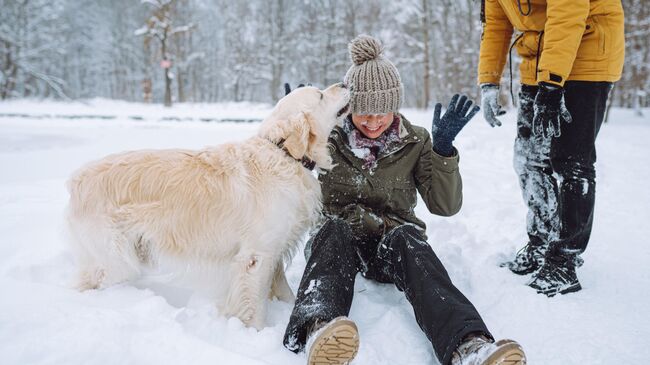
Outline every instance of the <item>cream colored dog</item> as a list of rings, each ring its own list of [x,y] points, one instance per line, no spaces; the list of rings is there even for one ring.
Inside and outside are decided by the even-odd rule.
[[[68,182],[70,197],[68,220],[73,246],[79,265],[78,289],[82,290],[102,288],[139,277],[143,268],[154,266],[166,258],[179,260],[189,266],[224,266],[226,274],[213,279],[227,286],[224,314],[240,318],[245,324],[259,329],[264,326],[267,297],[274,296],[288,302],[295,299],[284,275],[283,259],[290,259],[299,241],[318,217],[321,206],[321,189],[309,163],[313,161],[318,168],[329,169],[331,165],[327,142],[330,131],[345,116],[350,92],[340,83],[321,91],[313,87],[298,88],[280,100],[270,115],[262,122],[257,135],[239,143],[231,143],[201,150],[149,150],[128,152],[112,155],[81,168]]]

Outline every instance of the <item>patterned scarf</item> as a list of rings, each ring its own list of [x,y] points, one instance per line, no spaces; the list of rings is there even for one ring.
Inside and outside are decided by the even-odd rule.
[[[372,139],[365,137],[353,124],[351,115],[346,118],[343,129],[348,136],[348,144],[351,150],[356,156],[364,161],[363,166],[364,169],[373,170],[376,166],[377,159],[380,153],[389,154],[400,145],[401,139],[399,135],[400,120],[399,116],[395,114],[393,121],[389,128],[382,133],[379,137]]]

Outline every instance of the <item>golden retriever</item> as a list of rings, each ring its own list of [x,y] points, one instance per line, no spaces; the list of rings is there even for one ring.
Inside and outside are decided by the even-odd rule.
[[[188,267],[205,265],[223,267],[226,274],[213,279],[228,287],[223,314],[238,317],[248,326],[263,328],[266,314],[266,300],[270,295],[289,302],[295,298],[285,279],[283,261],[291,258],[300,240],[319,216],[321,207],[321,189],[308,161],[320,169],[330,169],[332,164],[327,145],[328,136],[334,126],[341,121],[347,111],[350,94],[344,84],[335,84],[322,91],[314,87],[298,88],[280,100],[269,116],[262,121],[257,135],[241,142],[225,144],[200,150],[148,150],[127,152],[109,156],[84,166],[72,176],[67,185],[69,192],[68,222],[72,245],[79,267],[78,286],[80,290],[102,288],[139,277],[144,268],[155,266],[164,258],[179,260]]]

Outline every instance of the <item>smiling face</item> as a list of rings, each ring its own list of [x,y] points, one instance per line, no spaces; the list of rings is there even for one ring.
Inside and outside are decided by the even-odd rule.
[[[393,121],[394,117],[394,113],[388,113],[386,114],[374,114],[370,115],[356,114],[352,114],[352,121],[356,128],[366,137],[372,139],[378,138],[380,136],[389,128]]]

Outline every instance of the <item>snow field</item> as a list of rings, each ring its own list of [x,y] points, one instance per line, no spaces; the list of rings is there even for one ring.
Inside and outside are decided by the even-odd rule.
[[[201,123],[200,118],[229,117],[260,119],[271,109],[265,105],[181,105],[168,111],[161,107],[99,100],[88,105],[21,101],[0,104],[0,114],[65,115],[87,115],[86,119],[0,117],[0,347],[2,364],[288,364],[304,364],[305,354],[295,355],[282,347],[282,338],[292,306],[277,301],[271,302],[266,328],[260,332],[243,326],[239,320],[220,316],[208,291],[197,291],[156,276],[102,290],[79,293],[70,287],[76,269],[65,239],[63,212],[68,197],[63,182],[81,164],[118,151],[148,148],[196,148],[246,138],[256,132],[256,123]],[[497,266],[525,243],[525,210],[512,164],[515,119],[512,110],[503,119],[504,127],[492,129],[478,116],[457,138],[464,184],[464,206],[460,213],[450,218],[431,216],[421,203],[416,212],[427,222],[429,241],[461,291],[474,303],[496,338],[514,338],[522,344],[532,365],[644,363],[650,354],[647,343],[650,333],[650,321],[646,304],[650,297],[650,248],[647,243],[650,167],[650,117],[641,118],[626,110],[613,110],[598,139],[596,218],[592,238],[578,273],[584,289],[578,293],[547,299],[524,285],[527,280]],[[431,346],[419,329],[407,300],[393,286],[374,283],[358,276],[350,316],[360,328],[361,350],[353,364],[437,364]],[[300,251],[286,273],[293,290],[297,288],[305,262]],[[430,128],[431,111],[404,110],[405,116],[415,123]],[[209,287],[209,275],[193,280],[194,287]],[[172,116],[194,120],[180,123],[159,121]],[[92,119],[92,115],[116,115],[112,120]]]

